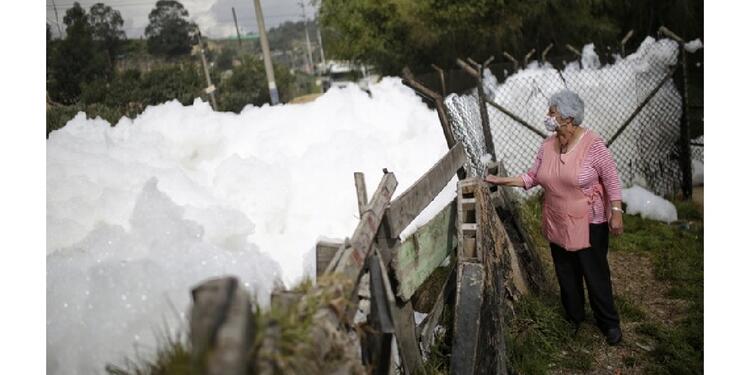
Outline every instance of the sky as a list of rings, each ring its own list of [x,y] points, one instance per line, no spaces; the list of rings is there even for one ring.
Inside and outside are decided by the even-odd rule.
[[[240,33],[258,32],[253,0],[184,0],[180,1],[188,11],[191,19],[198,24],[203,34],[212,38],[230,37],[236,35],[232,14],[232,6],[236,10]],[[124,22],[123,28],[128,38],[137,38],[141,37],[148,22],[148,14],[155,6],[156,0],[82,0],[78,1],[87,11],[93,4],[101,2],[121,12]],[[299,5],[300,0],[261,0],[266,28],[269,29],[286,21],[297,21],[302,19],[302,10]],[[73,6],[74,0],[53,0],[46,0],[46,22],[50,24],[53,37],[58,37],[57,20],[54,9],[56,4],[61,31],[64,35],[65,29],[63,18],[66,10]],[[305,0],[308,18],[313,18],[313,9],[308,0]]]

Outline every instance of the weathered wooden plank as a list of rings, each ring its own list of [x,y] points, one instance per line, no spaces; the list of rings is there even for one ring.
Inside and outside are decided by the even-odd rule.
[[[451,150],[415,183],[393,201],[388,208],[386,212],[386,222],[389,227],[389,232],[392,238],[397,238],[406,226],[414,220],[425,207],[437,196],[456,173],[457,170],[463,166],[466,161],[465,153],[462,144],[457,144],[451,148]]]
[[[456,264],[455,260],[452,260],[450,266],[450,270],[447,277],[443,283],[439,294],[436,299],[434,304],[428,315],[418,327],[418,333],[420,340],[421,346],[424,352],[429,352],[434,343],[435,335],[435,330],[442,317],[442,315],[446,305],[446,300],[449,294],[453,292],[456,285]]]
[[[456,304],[454,314],[453,337],[450,368],[450,374],[473,374],[477,360],[479,332],[480,326],[480,313],[482,305],[484,290],[484,267],[480,263],[462,262],[458,264]]]
[[[457,182],[457,197],[456,201],[457,207],[457,216],[456,220],[457,234],[457,254],[459,262],[473,258],[481,257],[482,254],[476,251],[476,233],[478,228],[476,210],[476,200],[474,193],[477,182],[475,179],[464,179]]]
[[[388,277],[385,269],[381,269],[379,255],[375,251],[368,259],[368,266],[370,278],[370,286],[371,304],[370,317],[369,321],[373,324],[374,328],[384,333],[394,333],[393,321],[390,313],[388,293],[386,289],[386,284],[391,284],[385,279]]]
[[[218,331],[216,341],[207,361],[207,374],[212,375],[241,375],[247,373],[248,359],[247,353],[250,351],[255,335],[254,311],[251,307],[250,298],[247,292],[238,286],[234,291],[224,321]]]
[[[397,294],[400,300],[405,301],[411,298],[414,293],[419,287],[442,262],[450,253],[456,244],[455,222],[456,218],[456,204],[455,199],[440,211],[433,219],[397,246],[393,253],[393,259],[390,266],[398,283]]]
[[[367,368],[371,369],[367,374],[378,375],[388,375],[396,372],[392,372],[393,364],[393,340],[394,336],[392,333],[372,332],[367,331],[362,339],[363,365]]]
[[[190,315],[190,334],[191,346],[195,359],[201,359],[206,352],[211,348],[214,342],[218,331],[225,318],[233,295],[238,283],[237,279],[233,277],[226,277],[224,278],[214,279],[205,281],[192,289],[193,304]]]
[[[341,273],[352,281],[355,288],[363,268],[365,259],[383,218],[387,206],[395,190],[397,183],[395,176],[391,173],[386,173],[383,177],[378,187],[375,192],[372,200],[368,205],[351,239],[351,246],[344,250],[342,258],[336,266],[334,272]]]
[[[350,248],[349,238],[346,238],[343,244],[338,248],[330,262],[326,267],[323,273],[324,274],[332,273],[336,268],[341,260],[347,248]]]
[[[329,241],[318,241],[316,244],[316,278],[321,276],[325,271],[328,266],[335,257],[336,253],[343,244],[343,241],[339,242]]]
[[[476,232],[478,228],[478,224],[476,223],[465,223],[461,225],[461,229],[462,233],[476,233]]]
[[[486,256],[494,257],[502,263],[507,286],[511,286],[513,293],[510,293],[514,299],[528,291],[528,284],[519,262],[517,251],[495,209],[488,186],[479,183],[479,178],[473,177],[466,180],[468,185],[473,187],[473,194],[477,202],[477,237],[481,236],[482,232],[489,240],[483,244],[481,239],[477,238],[477,245],[479,257],[483,259]]]
[[[507,358],[504,335],[504,315],[506,303],[506,295],[516,296],[519,290],[526,287],[522,280],[510,280],[521,276],[518,269],[513,267],[513,259],[514,252],[512,245],[491,201],[491,194],[487,186],[477,185],[474,192],[477,202],[477,220],[480,224],[480,228],[477,234],[477,249],[482,255],[482,262],[485,274],[485,284],[483,302],[481,313],[480,343],[476,370],[476,374],[507,374],[506,364]]]
[[[406,374],[414,374],[419,373],[423,367],[423,360],[417,340],[416,331],[416,325],[414,319],[414,311],[410,301],[403,304],[398,303],[393,292],[393,288],[388,277],[383,278],[386,295],[389,301],[389,307],[395,330],[394,334],[398,345],[398,351]],[[387,275],[387,269],[380,256],[377,257],[379,262],[381,271],[383,275]]]
[[[374,251],[368,258],[368,269],[370,277],[370,285],[371,304],[370,313],[368,317],[368,323],[375,332],[367,332],[366,337],[366,364],[373,367],[372,374],[380,374],[385,375],[389,374],[391,367],[392,336],[395,331],[394,324],[390,313],[391,307],[391,302],[388,297],[387,284],[387,275],[385,268],[380,266],[382,262],[378,251]]]
[[[501,188],[496,185],[491,185],[490,190],[494,206],[501,220],[513,246],[513,250],[517,255],[518,261],[528,288],[536,293],[548,287],[538,250],[533,241],[521,220],[518,204],[519,204],[512,187],[505,187]],[[507,176],[507,172],[501,162],[493,163],[488,167],[489,173],[500,176]]]
[[[360,218],[366,208],[368,199],[367,195],[365,182],[364,177],[364,173],[360,172],[355,172],[354,175],[356,192],[357,196]]]
[[[397,303],[395,305],[394,321],[396,329],[395,334],[398,345],[398,351],[406,374],[417,374],[423,367],[423,360],[419,346],[417,341],[416,326],[414,318],[414,311],[410,301],[403,304]]]

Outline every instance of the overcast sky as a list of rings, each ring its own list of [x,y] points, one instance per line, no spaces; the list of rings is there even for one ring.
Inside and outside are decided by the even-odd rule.
[[[204,35],[215,38],[231,36],[236,35],[232,15],[232,7],[235,8],[241,33],[258,32],[253,0],[182,0],[181,2],[189,12],[191,19],[197,23]],[[80,0],[79,3],[88,11],[92,4],[101,2],[121,12],[124,22],[123,28],[128,38],[137,38],[143,35],[144,30],[148,22],[148,14],[155,6],[157,0]],[[286,21],[297,21],[302,19],[302,10],[299,5],[299,0],[261,0],[266,28],[269,29]],[[46,22],[50,24],[53,37],[58,37],[55,13],[52,0],[46,0]],[[65,28],[63,18],[65,11],[73,6],[74,0],[54,0],[58,13],[60,27],[64,34]],[[305,0],[308,19],[313,18],[313,9],[309,4],[309,0]]]

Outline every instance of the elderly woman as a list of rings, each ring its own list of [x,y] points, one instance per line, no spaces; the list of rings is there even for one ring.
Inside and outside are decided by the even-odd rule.
[[[574,324],[576,332],[584,318],[584,280],[596,322],[609,344],[614,345],[620,342],[622,337],[619,325],[619,317],[614,304],[610,272],[607,258],[609,234],[618,235],[623,232],[620,183],[614,161],[602,138],[592,130],[581,126],[584,116],[584,102],[575,92],[563,90],[551,96],[548,103],[549,109],[544,123],[547,130],[556,132],[542,143],[532,167],[527,173],[512,177],[487,176],[485,181],[493,184],[531,188],[540,184],[544,190],[544,201],[542,213],[542,230],[545,237],[549,241],[556,274],[561,292],[561,300],[569,321]]]

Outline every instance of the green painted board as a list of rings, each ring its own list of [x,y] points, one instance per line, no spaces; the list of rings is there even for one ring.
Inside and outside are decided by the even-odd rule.
[[[391,266],[398,284],[397,295],[403,301],[407,301],[430,275],[445,259],[456,245],[456,230],[455,226],[456,208],[456,201],[454,200],[444,208],[429,222],[421,227],[412,235],[396,246]]]

